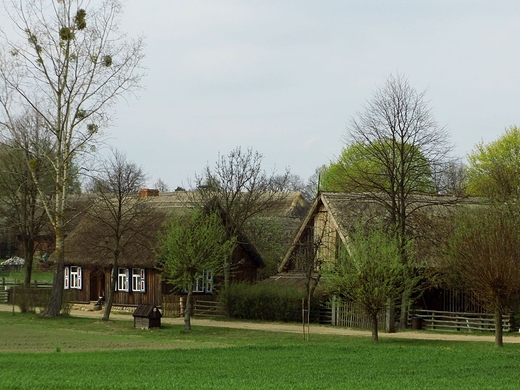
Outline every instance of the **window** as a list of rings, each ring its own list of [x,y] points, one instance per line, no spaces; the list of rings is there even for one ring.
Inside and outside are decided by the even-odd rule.
[[[134,268],[133,270],[132,268],[132,291],[139,292],[145,292],[145,270],[143,269]]]
[[[70,288],[73,289],[81,289],[81,267],[71,266],[70,269]]]
[[[64,267],[64,289],[82,289],[82,276],[81,267],[76,266]]]
[[[128,291],[129,270],[124,268],[119,268],[118,271],[118,278],[117,289],[120,291]]]
[[[200,277],[196,279],[195,284],[193,290],[193,292],[205,293],[212,293],[213,289],[213,271],[211,270],[205,270]]]
[[[195,281],[195,286],[194,284],[193,292],[204,292],[204,275],[200,275]]]

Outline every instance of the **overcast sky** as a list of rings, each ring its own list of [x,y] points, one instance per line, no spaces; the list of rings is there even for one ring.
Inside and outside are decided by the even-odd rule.
[[[455,156],[464,157],[480,141],[488,142],[496,139],[511,125],[520,125],[520,1],[516,0],[370,0],[272,1],[126,0],[122,28],[131,35],[144,35],[147,42],[145,65],[147,69],[139,99],[131,98],[118,104],[116,126],[108,130],[110,142],[148,172],[150,186],[160,177],[173,189],[178,186],[190,187],[188,179],[216,161],[219,152],[224,155],[237,146],[254,148],[264,155],[264,168],[282,170],[287,168],[306,179],[321,165],[327,164],[341,152],[347,123],[391,74],[401,73],[420,92],[426,90],[426,98],[437,122],[449,130]]]

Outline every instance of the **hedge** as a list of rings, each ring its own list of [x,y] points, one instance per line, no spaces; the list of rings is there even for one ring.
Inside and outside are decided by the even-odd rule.
[[[301,290],[284,286],[277,286],[261,284],[236,283],[220,293],[219,298],[226,308],[229,316],[233,318],[244,319],[251,319],[269,321],[298,322],[302,321],[302,300],[306,294]],[[319,321],[319,299],[314,297],[311,301],[311,321]]]

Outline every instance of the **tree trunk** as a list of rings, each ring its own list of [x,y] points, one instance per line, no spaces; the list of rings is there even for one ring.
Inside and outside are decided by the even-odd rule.
[[[408,318],[409,295],[409,292],[408,288],[405,288],[402,295],[401,302],[401,309],[399,323],[399,330],[404,330],[407,328]]]
[[[371,315],[372,319],[372,341],[374,342],[378,342],[378,322],[377,313],[374,313]]]
[[[64,236],[62,228],[56,227],[56,245],[55,252],[57,265],[56,266],[56,270],[53,279],[53,283],[49,302],[42,314],[45,317],[55,317],[59,316],[62,307],[64,286]]]
[[[29,287],[31,282],[32,270],[34,250],[34,241],[32,240],[26,240],[24,243],[24,250],[25,266],[24,285],[25,287]]]
[[[224,289],[227,291],[230,285],[230,260],[228,259],[224,261],[223,273],[224,275]]]
[[[193,288],[192,288],[188,290],[188,291],[185,308],[184,316],[184,320],[185,330],[190,331],[191,331],[191,321],[192,301],[192,292]]]
[[[105,308],[102,320],[105,321],[109,321],[110,314],[114,299],[115,292],[115,288],[117,281],[118,273],[117,275],[117,270],[118,268],[116,263],[115,266],[113,266],[111,271],[110,286],[106,300]]]
[[[389,299],[387,305],[386,327],[386,331],[389,333],[395,333],[395,302],[391,299]]]
[[[501,309],[497,308],[496,310],[495,308],[495,344],[493,344],[497,347],[503,347],[503,328],[502,326],[503,314]]]

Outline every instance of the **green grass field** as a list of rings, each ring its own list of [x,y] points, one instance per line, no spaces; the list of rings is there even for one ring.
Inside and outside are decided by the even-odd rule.
[[[160,330],[135,330],[131,321],[112,321],[106,324],[94,319],[67,317],[55,319],[43,319],[33,314],[13,314],[0,311],[0,389],[132,389],[136,388],[215,389],[507,389],[520,388],[520,344],[509,344],[501,349],[494,348],[492,343],[484,343],[383,339],[376,345],[366,338],[311,335],[311,341],[305,342],[299,334],[267,332],[207,327],[196,327],[188,334],[180,326],[164,325]]]
[[[0,271],[0,279],[4,279],[6,283],[11,283],[15,282],[18,283],[22,283],[24,279],[25,275],[24,270],[20,270],[16,271]],[[36,266],[31,275],[31,283],[35,283],[33,282],[36,281],[40,283],[48,283],[52,282],[53,276],[53,272],[44,272],[40,271]]]

